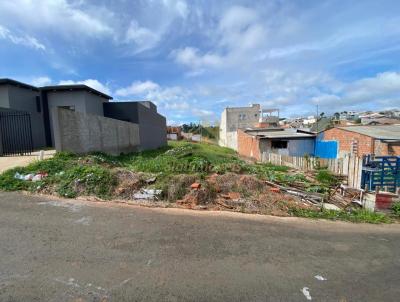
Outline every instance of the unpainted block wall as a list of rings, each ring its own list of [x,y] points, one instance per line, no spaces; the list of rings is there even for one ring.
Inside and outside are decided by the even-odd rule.
[[[242,130],[238,129],[237,132],[238,149],[237,150],[239,154],[245,157],[253,158],[260,161],[261,157],[259,141],[257,138],[246,133]]]
[[[80,154],[97,151],[115,155],[137,151],[140,145],[139,130],[138,125],[131,123],[108,118],[99,116],[86,114],[69,110],[58,108],[53,108],[53,119],[55,146],[57,151],[68,151]]]

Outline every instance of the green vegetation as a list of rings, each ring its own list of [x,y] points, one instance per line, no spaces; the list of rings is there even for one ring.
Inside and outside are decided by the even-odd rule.
[[[20,167],[9,170],[0,175],[0,190],[8,191],[25,190],[35,192],[56,192],[61,196],[73,198],[82,195],[94,195],[105,199],[110,198],[116,183],[116,169],[121,168],[136,172],[145,172],[157,175],[157,182],[154,187],[165,189],[172,183],[176,182],[176,175],[183,174],[191,174],[195,176],[191,181],[202,178],[206,175],[215,172],[219,173],[248,171],[252,165],[248,165],[237,157],[233,150],[209,144],[197,144],[185,142],[171,142],[169,146],[160,149],[116,156],[112,156],[101,153],[93,153],[82,157],[69,153],[57,153],[53,158],[33,163],[25,167]],[[47,177],[40,181],[34,182],[21,180],[14,177],[17,172],[23,175],[41,173],[48,173]],[[182,197],[182,193],[173,194],[174,199]]]
[[[94,153],[83,156],[67,153],[57,153],[53,158],[35,162],[25,167],[20,167],[9,170],[0,175],[0,191],[16,191],[21,190],[49,194],[57,194],[64,197],[73,198],[80,196],[96,196],[103,199],[120,198],[129,198],[142,187],[162,189],[161,199],[172,202],[189,198],[206,203],[215,200],[218,194],[235,193],[246,199],[245,203],[239,200],[239,205],[224,205],[247,212],[252,212],[263,207],[268,214],[273,207],[278,207],[280,203],[290,205],[284,211],[294,216],[358,222],[381,223],[391,222],[387,215],[361,210],[352,210],[352,212],[305,209],[289,200],[287,204],[282,195],[271,194],[265,186],[263,180],[273,181],[286,186],[302,187],[308,191],[329,194],[331,188],[336,186],[340,181],[326,169],[319,169],[314,180],[301,173],[293,173],[288,167],[246,162],[238,157],[236,153],[230,149],[204,143],[170,142],[168,146],[160,149],[116,156],[112,156],[101,153]],[[35,182],[22,180],[15,178],[16,172],[23,175],[32,174],[47,174],[47,177]],[[195,182],[201,182],[201,189],[196,193],[190,190],[190,185]],[[394,205],[392,209],[394,216],[400,217],[400,202]]]
[[[396,217],[400,217],[400,201],[398,201],[394,203],[391,208],[393,215],[398,216]]]
[[[345,211],[323,210],[319,211],[308,209],[294,208],[290,208],[289,212],[292,216],[321,219],[335,220],[339,220],[360,223],[360,222],[377,224],[382,223],[390,223],[391,219],[386,215],[382,213],[377,213],[373,212],[363,209],[358,209],[350,211],[349,212]]]

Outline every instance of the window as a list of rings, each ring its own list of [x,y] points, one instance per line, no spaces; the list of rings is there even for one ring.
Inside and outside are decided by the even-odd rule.
[[[285,141],[272,141],[271,143],[271,147],[274,149],[286,149],[287,147],[287,143],[289,142]]]
[[[239,120],[245,120],[246,118],[246,114],[239,114]]]
[[[41,101],[39,96],[36,96],[36,109],[38,113],[41,113]]]

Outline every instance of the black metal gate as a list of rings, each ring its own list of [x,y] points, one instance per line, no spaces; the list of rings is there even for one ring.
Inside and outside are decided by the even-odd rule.
[[[30,114],[26,112],[18,111],[0,111],[0,156],[20,155],[24,155],[29,154],[33,151],[33,144],[31,124]]]

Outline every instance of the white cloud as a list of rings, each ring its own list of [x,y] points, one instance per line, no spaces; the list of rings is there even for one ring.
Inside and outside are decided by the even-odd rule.
[[[216,118],[216,112],[208,110],[196,108],[193,108],[191,111],[193,115],[199,118],[203,119],[207,119]]]
[[[259,15],[254,9],[238,6],[233,6],[227,10],[220,20],[219,28],[221,37],[222,37],[221,44],[228,47],[233,52],[239,51],[240,52],[253,49],[262,44],[265,39],[266,32],[263,26],[259,20]]]
[[[148,80],[143,82],[141,81],[136,81],[127,87],[118,89],[116,92],[116,95],[123,97],[133,96],[152,101],[162,108],[170,110],[183,111],[189,109],[191,105],[189,102],[192,92],[179,86],[163,87],[156,83]]]
[[[139,26],[138,22],[135,20],[131,21],[130,25],[126,33],[125,38],[125,43],[133,43],[136,45],[135,52],[138,53],[148,49],[150,49],[157,45],[161,38],[161,37],[158,33],[154,32],[147,28]]]
[[[116,91],[116,95],[126,97],[126,96],[141,95],[145,93],[149,93],[150,92],[158,89],[159,85],[158,84],[151,81],[143,81],[145,82],[139,81],[134,81],[130,86],[123,88],[121,88]]]
[[[45,51],[46,47],[35,38],[26,34],[20,35],[13,33],[8,29],[7,28],[0,25],[0,39],[8,40],[14,44],[18,45],[22,45],[26,47],[33,48],[33,49]]]
[[[187,17],[189,13],[189,9],[186,2],[182,0],[162,0],[163,4],[170,9],[176,12],[180,17],[184,19],[187,18]]]
[[[400,106],[400,72],[382,72],[384,73],[379,73],[375,76],[361,79],[349,83],[343,84],[342,89],[334,93],[317,95],[312,98],[312,103],[321,105],[333,109],[333,107],[341,108],[348,107],[357,107],[361,104],[365,107],[369,107],[373,104],[389,104],[393,107]]]
[[[165,104],[165,108],[167,109],[178,110],[180,111],[189,109],[190,108],[190,104],[188,102],[184,101],[182,102],[169,102]]]
[[[81,84],[86,85],[94,89],[104,93],[107,94],[111,94],[111,90],[107,87],[107,85],[102,84],[102,83],[95,79],[88,79],[86,80],[79,81],[67,80],[63,80],[59,82],[59,85],[70,85]]]
[[[84,9],[84,1],[76,1],[72,2],[64,0],[15,0],[11,1],[0,1],[0,20],[5,23],[20,27],[26,30],[40,30],[53,31],[58,34],[62,34],[70,36],[86,36],[97,37],[105,34],[110,35],[112,31],[111,27],[103,21],[105,16],[104,12],[97,6],[97,14],[90,13]]]
[[[174,50],[171,54],[177,63],[187,66],[192,70],[189,75],[194,76],[200,74],[207,68],[216,68],[247,64],[252,61],[248,59],[254,56],[260,46],[265,42],[266,34],[266,30],[260,21],[258,13],[253,9],[247,8],[240,6],[233,6],[226,11],[221,17],[217,28],[216,28],[214,40],[218,41],[213,50],[202,54],[198,48],[192,47],[186,47]]]
[[[38,86],[39,87],[49,85],[53,82],[52,81],[49,77],[45,76],[41,76],[41,77],[34,78],[31,80],[31,84],[34,86]]]
[[[176,50],[171,54],[175,57],[176,62],[190,67],[196,69],[201,69],[205,67],[216,67],[220,66],[223,62],[223,58],[217,55],[208,53],[208,54],[201,55],[198,49],[190,47],[185,48]]]

